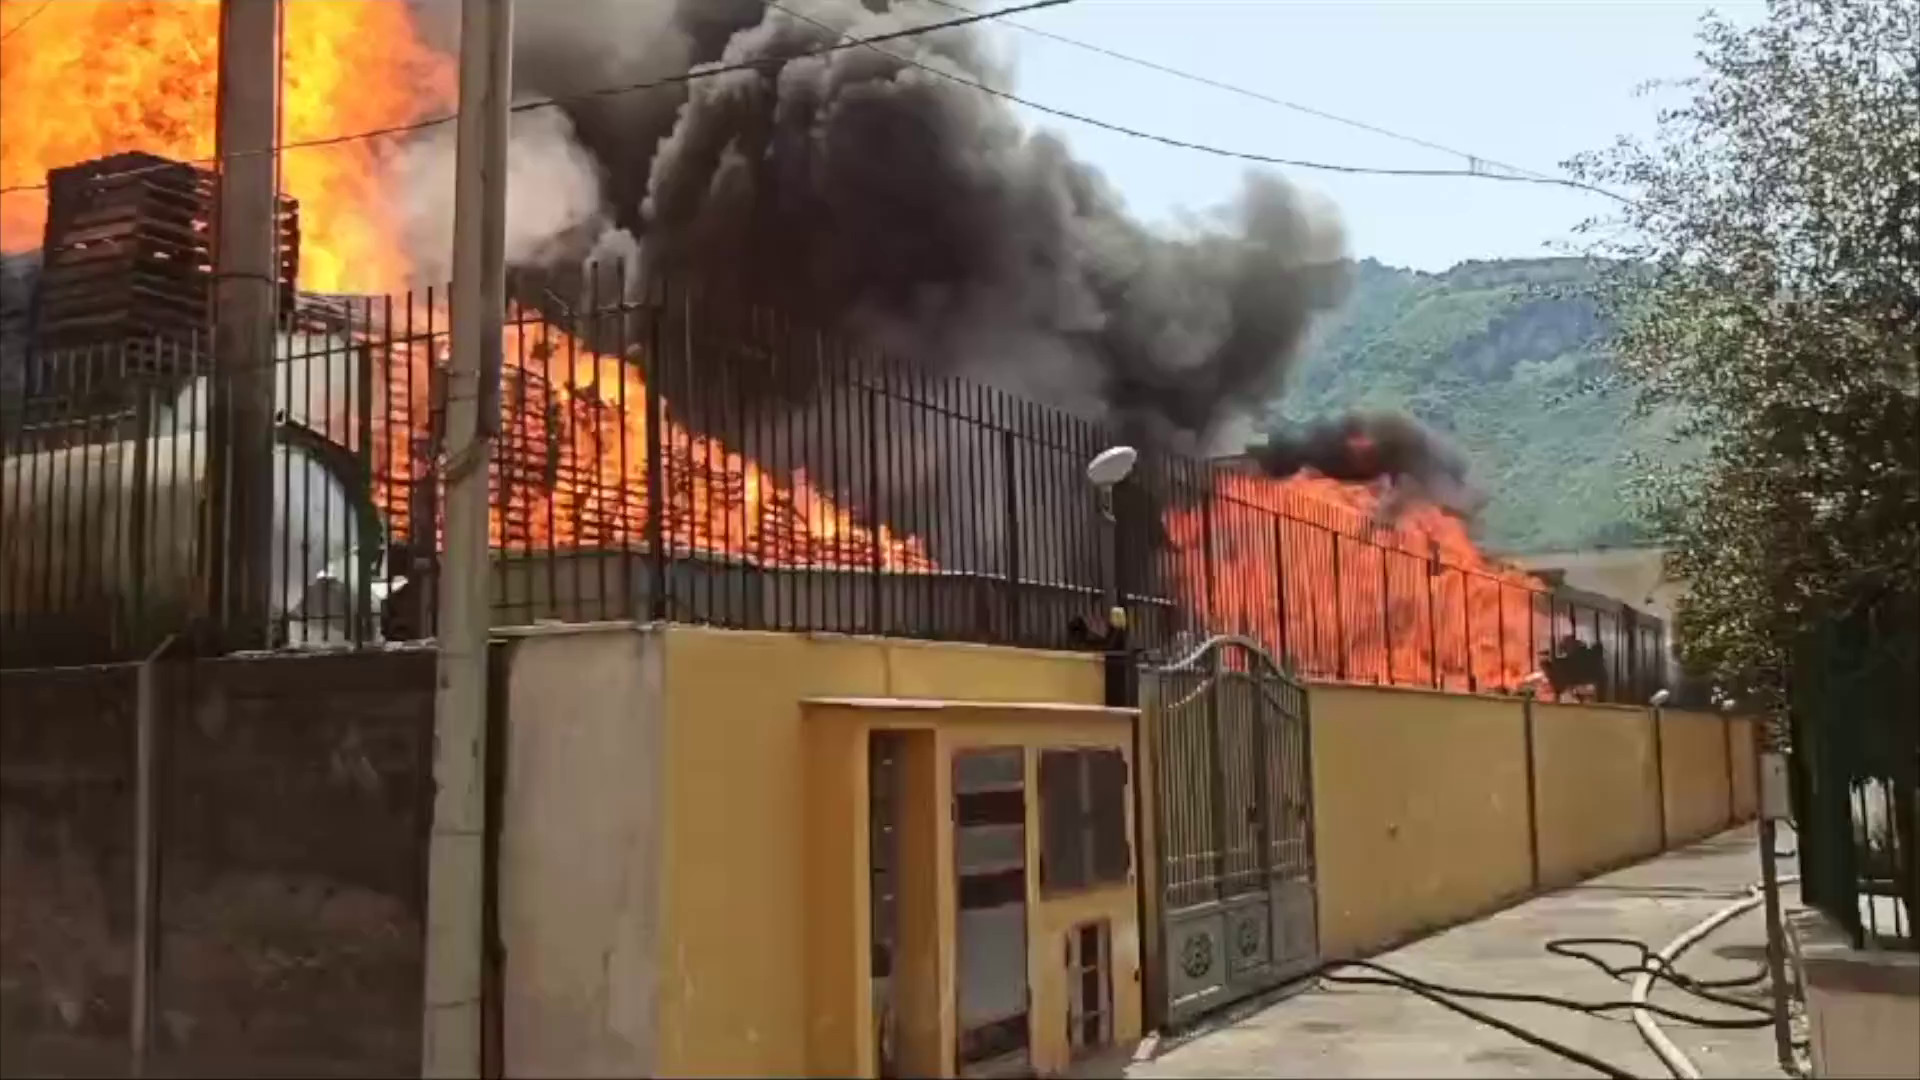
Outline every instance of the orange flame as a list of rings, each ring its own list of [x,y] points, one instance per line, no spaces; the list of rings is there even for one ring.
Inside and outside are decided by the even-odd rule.
[[[653,498],[649,473],[648,388],[637,362],[589,351],[566,333],[527,313],[515,313],[505,328],[501,426],[492,481],[491,543],[509,551],[646,548]],[[673,418],[671,403],[661,402],[661,546],[670,553],[734,556],[758,565],[880,569],[895,572],[925,572],[936,568],[919,539],[898,537],[885,523],[870,528],[816,489],[801,469],[784,485],[769,471],[717,439],[694,433]],[[428,473],[417,465],[429,420],[429,356],[416,349],[398,358],[411,369],[393,372],[396,398],[383,446],[379,497],[405,539],[409,489]]]
[[[1168,509],[1165,515],[1175,587],[1211,631],[1246,634],[1287,656],[1306,674],[1349,681],[1489,691],[1515,688],[1534,667],[1534,655],[1548,644],[1536,626],[1534,601],[1544,586],[1535,578],[1483,556],[1459,519],[1431,505],[1410,506],[1391,528],[1373,523],[1379,500],[1373,489],[1308,472],[1282,480],[1256,474],[1221,471],[1211,505]]]
[[[11,30],[0,47],[0,187],[44,184],[46,171],[120,152],[143,151],[179,160],[202,161],[214,154],[219,14],[216,0],[0,0],[0,30]],[[404,0],[358,0],[354,3],[311,1],[284,5],[283,142],[292,143],[402,124],[449,111],[454,101],[454,71],[450,60],[421,43]],[[404,286],[409,263],[397,244],[398,223],[380,189],[387,141],[373,139],[286,151],[282,157],[282,187],[302,205],[301,286],[314,291],[374,291]],[[0,252],[39,248],[46,214],[46,192],[34,189],[0,195]]]
[[[134,149],[178,160],[203,160],[214,153],[219,23],[218,0],[0,0],[0,27],[10,32],[0,48],[0,187],[43,184],[48,170]],[[507,330],[504,353],[537,359],[507,372],[499,461],[494,470],[493,543],[508,550],[645,545],[650,511],[646,387],[635,364],[586,351],[558,330],[516,317]],[[934,567],[919,541],[861,525],[798,473],[783,484],[761,466],[711,438],[690,433],[663,405],[661,541],[670,550],[732,555],[770,564],[924,570]],[[281,141],[290,143],[406,124],[452,109],[455,87],[453,63],[421,42],[404,0],[310,1],[285,5]],[[301,203],[301,287],[316,292],[382,292],[404,288],[411,274],[383,170],[390,142],[374,138],[282,152],[282,188]],[[402,539],[408,530],[409,496],[430,467],[419,452],[428,444],[430,374],[438,357],[401,345],[388,372],[396,396],[379,441],[380,498]],[[41,244],[46,212],[45,191],[24,191],[0,199],[0,251],[29,250]]]

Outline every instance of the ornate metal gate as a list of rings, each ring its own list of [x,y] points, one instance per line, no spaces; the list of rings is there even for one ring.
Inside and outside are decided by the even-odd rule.
[[[1141,687],[1142,740],[1149,744],[1153,782],[1142,792],[1151,858],[1142,859],[1148,927],[1159,932],[1147,945],[1151,1013],[1163,1028],[1264,990],[1310,969],[1318,961],[1309,724],[1306,689],[1254,642],[1241,637],[1216,637],[1179,662],[1145,671]]]

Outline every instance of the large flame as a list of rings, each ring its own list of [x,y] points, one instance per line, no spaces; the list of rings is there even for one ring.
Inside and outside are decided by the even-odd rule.
[[[1542,584],[1528,574],[1486,558],[1459,519],[1431,505],[1409,506],[1390,527],[1377,522],[1379,497],[1373,488],[1305,472],[1282,480],[1256,474],[1222,471],[1211,503],[1171,508],[1166,514],[1175,588],[1211,631],[1244,633],[1286,656],[1307,675],[1351,681],[1485,691],[1514,689],[1533,668],[1534,658],[1548,643],[1535,615]]]
[[[214,154],[219,17],[219,0],[0,0],[0,32],[11,31],[0,45],[0,187],[43,184],[47,170],[122,152],[143,151],[178,160],[204,160]],[[285,4],[282,140],[293,143],[409,123],[451,110],[456,89],[451,61],[419,40],[405,0],[306,0]],[[398,244],[399,226],[380,190],[387,140],[372,139],[288,151],[282,155],[282,188],[302,205],[301,285],[315,291],[372,291],[403,287],[409,264]],[[0,252],[38,248],[47,210],[44,190],[0,195]]]
[[[0,49],[0,187],[42,184],[49,169],[134,150],[180,160],[204,160],[215,152],[219,0],[0,0],[0,29],[11,30]],[[646,386],[635,363],[590,352],[536,319],[515,317],[506,333],[505,355],[524,359],[507,372],[501,445],[494,475],[492,542],[507,551],[645,546],[650,507]],[[898,538],[885,525],[869,528],[815,489],[804,472],[778,479],[754,461],[675,422],[668,402],[661,437],[662,545],[675,551],[735,556],[764,564],[924,570],[933,566],[918,540]],[[451,60],[422,44],[404,0],[305,0],[285,5],[281,141],[292,143],[396,126],[451,111],[455,88]],[[312,292],[382,292],[403,289],[411,277],[383,167],[390,140],[373,138],[283,152],[282,188],[301,203],[301,287]],[[390,355],[391,398],[380,412],[378,498],[404,539],[420,482],[433,475],[429,376],[442,357],[402,346]],[[41,244],[46,212],[45,191],[8,193],[0,204],[0,251],[29,250]]]
[[[509,552],[646,549],[654,496],[649,471],[648,389],[637,357],[628,359],[597,353],[532,313],[516,312],[507,324],[503,344],[502,426],[493,469],[490,527],[493,547]],[[735,557],[754,565],[825,568],[877,568],[892,572],[923,572],[936,568],[919,539],[898,537],[885,523],[870,528],[815,488],[802,469],[785,481],[717,439],[695,433],[676,420],[672,403],[662,401],[660,546],[673,554]],[[405,538],[416,485],[433,475],[425,455],[432,426],[430,367],[444,360],[422,349],[396,350],[388,368],[393,392],[378,469],[378,498],[390,515],[397,538]]]
[[[1242,631],[1289,655],[1310,673],[1358,680],[1488,688],[1517,684],[1539,646],[1534,606],[1538,582],[1482,557],[1457,520],[1433,508],[1414,508],[1389,530],[1367,524],[1376,500],[1369,488],[1308,475],[1287,480],[1231,473],[1209,509],[1168,511],[1178,590],[1212,629]],[[40,185],[48,170],[126,151],[201,161],[214,153],[219,0],[0,0],[0,187]],[[649,482],[647,389],[635,363],[591,352],[539,321],[515,319],[504,353],[531,359],[506,373],[502,443],[494,473],[493,543],[508,550],[644,547],[654,493]],[[861,525],[797,473],[784,482],[742,454],[680,425],[666,402],[661,434],[662,546],[777,565],[862,566],[915,572],[934,568],[919,541]],[[451,110],[455,87],[452,61],[421,42],[405,0],[302,0],[285,4],[282,142],[293,143],[403,125]],[[282,155],[282,188],[301,203],[301,286],[310,291],[367,293],[402,289],[412,277],[392,203],[383,188],[389,139],[369,139],[287,151]],[[431,472],[429,376],[440,357],[401,346],[388,356],[392,394],[378,441],[379,497],[398,537],[407,535],[413,498]],[[47,210],[44,190],[0,195],[0,252],[39,246]]]

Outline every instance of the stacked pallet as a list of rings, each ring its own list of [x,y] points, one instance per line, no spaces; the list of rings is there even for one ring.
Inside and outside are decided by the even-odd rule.
[[[55,371],[63,354],[126,346],[126,367],[111,374],[175,376],[177,363],[160,344],[190,347],[193,365],[204,367],[205,342],[212,320],[213,225],[217,183],[215,173],[148,154],[124,153],[48,172],[49,203],[43,252],[44,266],[35,302],[36,349],[55,383],[97,382],[86,373]],[[297,203],[284,197],[279,201],[281,312],[294,311],[299,239]]]

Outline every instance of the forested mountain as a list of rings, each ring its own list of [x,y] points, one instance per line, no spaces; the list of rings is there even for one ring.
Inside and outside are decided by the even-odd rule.
[[[1473,478],[1493,495],[1479,522],[1480,537],[1487,545],[1508,551],[1625,543],[1647,538],[1626,491],[1629,449],[1665,456],[1674,454],[1658,418],[1635,418],[1628,392],[1583,390],[1607,370],[1606,325],[1580,287],[1596,272],[1584,259],[1468,261],[1435,275],[1360,261],[1346,305],[1320,326],[1275,416],[1297,419],[1354,408],[1402,409],[1453,437],[1471,459]]]

